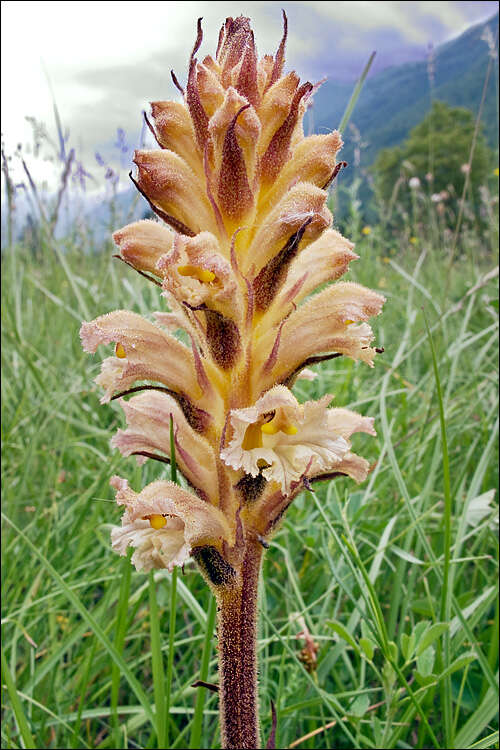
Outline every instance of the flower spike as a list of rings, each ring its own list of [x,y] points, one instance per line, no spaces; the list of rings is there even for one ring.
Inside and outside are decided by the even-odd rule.
[[[127,422],[112,439],[112,446],[142,464],[151,458],[160,478],[135,493],[124,478],[112,477],[118,505],[125,508],[120,524],[112,528],[112,548],[122,555],[132,545],[136,570],[172,569],[192,559],[218,599],[221,735],[224,748],[260,748],[257,708],[256,616],[260,563],[270,539],[296,495],[318,482],[341,476],[364,482],[370,464],[351,450],[352,434],[376,435],[372,419],[331,404],[331,394],[301,404],[291,390],[298,377],[313,380],[317,363],[346,356],[372,366],[377,353],[370,321],[381,312],[385,298],[360,284],[340,280],[357,256],[352,243],[333,228],[327,189],[345,163],[337,160],[343,141],[339,132],[304,137],[302,119],[317,87],[284,70],[288,20],[283,10],[283,32],[275,54],[259,57],[248,17],[228,17],[220,31],[215,55],[198,59],[204,35],[199,18],[184,89],[172,71],[172,79],[183,101],[154,101],[146,122],[159,147],[135,151],[133,182],[157,218],[134,222],[113,233],[119,258],[159,287],[156,321],[119,309],[82,324],[80,334],[84,350],[93,354],[100,345],[111,347],[96,381],[104,390],[103,401],[117,400]],[[161,478],[171,457],[171,420],[177,465],[183,476],[183,488]]]

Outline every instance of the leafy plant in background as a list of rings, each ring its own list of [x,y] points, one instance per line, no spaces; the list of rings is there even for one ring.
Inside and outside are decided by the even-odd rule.
[[[363,482],[370,464],[352,452],[350,438],[356,431],[374,435],[373,420],[343,408],[329,408],[332,394],[301,405],[290,389],[299,377],[315,377],[306,368],[341,355],[371,365],[378,350],[370,346],[374,334],[366,321],[381,312],[384,296],[353,282],[335,282],[305,302],[310,293],[342,276],[355,256],[352,244],[332,228],[327,189],[339,170],[335,157],[342,144],[338,131],[304,138],[301,121],[314,88],[310,82],[301,85],[296,73],[283,74],[287,28],[286,15],[284,33],[276,55],[258,58],[248,18],[228,18],[220,32],[216,58],[195,59],[202,41],[201,22],[191,57],[186,92],[173,76],[185,102],[153,102],[151,129],[161,149],[136,152],[137,187],[164,224],[146,220],[131,224],[113,235],[122,259],[161,289],[171,311],[155,313],[157,325],[132,312],[118,310],[81,325],[84,351],[95,352],[100,344],[115,344],[115,355],[104,360],[97,382],[105,389],[103,403],[119,397],[129,425],[112,439],[123,455],[168,462],[175,450],[176,462],[186,481],[184,486],[160,479],[135,492],[125,478],[112,477],[117,503],[125,508],[121,525],[112,529],[112,547],[123,555],[133,546],[132,562],[138,570],[173,569],[193,557],[217,600],[221,730],[225,748],[255,748],[260,746],[257,700],[257,596],[262,555],[296,495],[316,482],[344,475]],[[165,741],[164,695],[159,671],[154,674],[159,744]],[[188,346],[171,334],[181,328]]]
[[[435,101],[429,113],[410,133],[403,145],[381,150],[371,170],[374,178],[374,187],[377,199],[385,209],[394,201],[400,209],[392,214],[391,223],[401,225],[404,221],[404,212],[411,213],[412,202],[415,188],[420,187],[431,195],[434,202],[443,204],[447,226],[455,226],[458,204],[461,197],[467,173],[469,181],[469,201],[475,212],[479,215],[480,201],[479,189],[489,178],[493,181],[495,164],[492,150],[488,146],[482,131],[478,134],[472,160],[469,165],[469,157],[475,129],[475,119],[472,111],[459,107],[451,107],[443,102]]]

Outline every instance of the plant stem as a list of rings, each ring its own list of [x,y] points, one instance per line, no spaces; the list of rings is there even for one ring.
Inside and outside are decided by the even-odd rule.
[[[257,612],[258,584],[262,551],[261,546],[248,541],[240,572],[233,583],[218,589],[216,594],[218,607],[218,637],[219,659],[221,732],[223,748],[254,749],[260,747],[259,736],[257,676]]]

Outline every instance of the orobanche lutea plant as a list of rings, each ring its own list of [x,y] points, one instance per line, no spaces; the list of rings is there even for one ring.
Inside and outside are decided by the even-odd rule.
[[[343,474],[363,482],[369,463],[351,451],[350,436],[357,431],[374,435],[373,420],[343,408],[329,408],[333,395],[300,404],[291,389],[297,377],[315,377],[309,368],[319,361],[343,355],[372,365],[376,350],[370,346],[373,336],[367,320],[380,312],[384,297],[356,283],[337,281],[357,257],[350,242],[333,229],[327,190],[338,171],[336,155],[343,143],[338,132],[304,137],[302,119],[315,88],[308,82],[301,84],[295,72],[284,74],[285,32],[275,55],[258,59],[249,18],[228,18],[220,31],[216,55],[195,59],[203,38],[199,21],[185,92],[173,75],[184,100],[153,102],[151,129],[160,148],[135,152],[136,185],[160,220],[143,220],[127,226],[113,235],[122,260],[159,285],[169,311],[155,312],[155,323],[127,310],[113,311],[81,326],[83,349],[93,353],[100,344],[115,344],[114,354],[104,360],[97,383],[104,388],[103,403],[119,397],[128,423],[111,440],[124,456],[165,460],[170,456],[170,419],[173,423],[176,461],[190,489],[161,479],[136,492],[124,478],[112,477],[117,503],[125,508],[120,525],[112,529],[112,548],[123,555],[131,545],[136,570],[169,569],[194,559],[217,600],[221,730],[224,748],[259,748],[256,639],[257,593],[262,556],[288,507],[305,486]],[[181,329],[189,346],[172,334]]]

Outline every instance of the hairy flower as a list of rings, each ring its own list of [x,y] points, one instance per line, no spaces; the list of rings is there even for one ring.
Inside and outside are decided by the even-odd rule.
[[[243,469],[245,473],[255,477],[261,472],[265,479],[279,483],[284,494],[289,495],[292,482],[300,480],[311,467],[326,472],[338,464],[349,450],[349,444],[346,439],[329,428],[327,406],[333,397],[328,394],[318,401],[310,401],[301,406],[294,395],[284,386],[275,386],[257,401],[254,406],[243,409],[232,410],[230,415],[233,437],[227,448],[221,452],[222,459],[236,470]]]
[[[111,480],[111,484],[116,490],[116,502],[125,507],[121,526],[114,526],[111,533],[113,549],[125,556],[128,546],[132,546],[135,550],[131,560],[137,569],[147,571],[153,568],[167,568],[171,571],[175,565],[182,565],[188,560],[193,547],[207,544],[221,546],[223,541],[231,542],[232,536],[226,520],[220,511],[172,482],[158,481],[146,486],[138,495],[129,486],[127,480],[114,476]]]
[[[371,420],[342,409],[328,408],[330,395],[301,405],[290,390],[297,377],[315,377],[311,367],[323,359],[346,356],[372,365],[376,353],[369,319],[380,313],[384,297],[356,283],[338,281],[357,257],[350,242],[333,229],[327,189],[340,168],[335,161],[343,142],[338,132],[304,137],[301,120],[316,88],[309,82],[301,83],[295,72],[283,72],[287,28],[275,55],[259,58],[248,18],[229,18],[223,26],[215,56],[197,57],[203,39],[200,22],[181,102],[152,102],[150,128],[160,148],[135,152],[135,183],[159,219],[130,224],[113,234],[121,259],[157,284],[169,310],[155,313],[156,323],[128,311],[114,311],[81,326],[83,349],[93,353],[99,345],[114,345],[114,354],[104,360],[97,382],[105,389],[104,402],[120,396],[128,427],[119,430],[112,442],[124,455],[167,463],[170,457],[170,422],[173,418],[177,464],[201,502],[222,512],[231,530],[240,529],[234,551],[225,542],[224,557],[235,568],[252,529],[271,527],[255,514],[276,506],[276,490],[286,499],[296,495],[303,481],[341,473],[363,481],[368,469],[368,462],[351,452],[350,437],[356,430],[375,435]],[[177,536],[181,552],[179,520],[156,531],[137,518],[150,565],[177,558],[158,552],[160,540]],[[183,328],[191,345],[185,345],[173,334]],[[126,401],[129,392],[143,391]]]
[[[112,547],[122,555],[132,545],[136,569],[172,568],[193,558],[218,599],[221,732],[224,747],[260,748],[257,714],[256,614],[259,567],[263,551],[293,499],[312,482],[343,475],[360,482],[367,477],[369,462],[350,451],[353,433],[375,434],[372,419],[342,408],[330,408],[331,395],[301,404],[291,390],[297,378],[314,379],[316,363],[345,356],[372,366],[377,353],[369,320],[381,312],[384,297],[356,283],[339,280],[358,257],[351,242],[334,230],[327,189],[345,163],[336,163],[343,142],[338,131],[305,137],[301,121],[318,85],[301,81],[295,72],[284,72],[287,20],[284,13],[284,32],[275,54],[259,57],[248,18],[228,18],[221,29],[215,56],[198,57],[203,38],[200,18],[184,87],[172,74],[183,101],[153,101],[147,122],[159,148],[136,151],[133,181],[158,219],[131,223],[113,234],[120,259],[158,287],[158,306],[153,321],[127,310],[109,312],[81,326],[82,347],[92,354],[100,346],[112,348],[96,381],[104,389],[103,402],[118,399],[127,423],[114,436],[111,444],[125,456],[166,465],[172,458],[171,424],[176,463],[190,489],[159,479],[136,493],[119,477],[112,478],[118,504],[126,506],[121,525],[112,528]]]
[[[170,459],[170,417],[173,421],[176,461],[180,469],[188,481],[204,499],[210,499],[217,484],[217,472],[214,452],[209,442],[189,424],[181,408],[172,396],[161,392],[148,390],[132,397],[127,401],[121,398],[119,402],[124,411],[128,426],[126,430],[119,429],[111,442],[125,456],[136,455],[141,463],[151,456],[161,460],[161,456],[165,456],[165,460]]]

